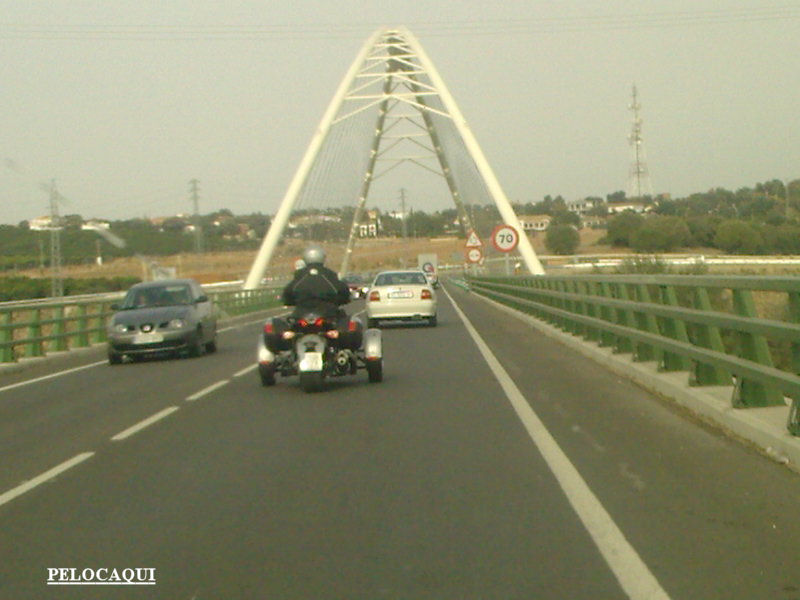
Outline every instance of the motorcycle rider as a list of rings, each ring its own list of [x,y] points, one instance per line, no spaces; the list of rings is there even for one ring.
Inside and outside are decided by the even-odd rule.
[[[311,245],[304,251],[302,259],[305,264],[302,268],[296,270],[292,281],[286,285],[283,291],[283,300],[285,305],[295,306],[293,316],[298,317],[307,312],[314,312],[324,317],[341,317],[345,312],[338,307],[350,302],[350,292],[348,286],[338,278],[337,274],[323,264],[326,257],[324,249],[317,245]]]
[[[315,313],[324,318],[335,319],[337,328],[340,333],[339,343],[344,347],[354,350],[358,349],[362,342],[363,325],[357,320],[352,321],[340,306],[351,302],[351,297],[348,285],[339,279],[338,274],[323,265],[326,256],[322,247],[313,244],[305,250],[302,257],[304,265],[295,271],[293,279],[283,290],[283,301],[286,306],[295,306],[292,317],[299,318],[310,312]]]

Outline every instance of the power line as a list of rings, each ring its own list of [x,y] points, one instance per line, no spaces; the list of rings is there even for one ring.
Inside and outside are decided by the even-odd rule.
[[[407,22],[406,26],[430,37],[504,34],[561,33],[597,30],[643,29],[772,21],[782,21],[800,18],[800,6],[796,5],[689,11],[667,11],[632,14],[600,14],[484,20]],[[329,39],[359,37],[365,28],[377,25],[367,22],[350,24],[260,26],[242,25],[203,27],[161,26],[145,25],[123,26],[92,24],[62,25],[54,26],[24,23],[0,23],[0,39],[74,40],[95,39],[110,41],[262,41],[293,39]]]

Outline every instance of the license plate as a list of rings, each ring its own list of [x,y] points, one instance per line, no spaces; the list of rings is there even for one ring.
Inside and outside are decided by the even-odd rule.
[[[299,370],[304,372],[313,371],[321,371],[323,368],[323,364],[322,353],[318,352],[306,352],[301,360],[299,364]]]
[[[135,335],[133,339],[133,344],[145,344],[158,343],[163,341],[163,335],[159,333],[141,333]]]
[[[393,292],[390,292],[388,295],[389,298],[412,298],[413,296],[413,292],[411,291],[397,291]]]

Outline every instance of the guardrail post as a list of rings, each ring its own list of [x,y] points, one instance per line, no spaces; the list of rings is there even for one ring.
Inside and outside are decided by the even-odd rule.
[[[573,311],[572,302],[563,297],[566,292],[566,283],[561,280],[557,280],[554,283],[553,289],[560,295],[556,301],[556,306],[565,311],[572,313]],[[562,329],[570,333],[574,333],[574,322],[571,318],[565,317],[559,318],[561,330]]]
[[[635,324],[632,312],[628,309],[616,309],[617,323],[629,328],[635,328]],[[617,342],[616,351],[620,353],[633,353],[633,341],[627,337],[618,336]],[[626,283],[618,283],[613,285],[616,298],[626,302],[630,300]]]
[[[26,345],[26,350],[25,355],[28,357],[38,357],[44,355],[43,348],[41,321],[41,309],[35,309],[31,311],[32,316],[29,322],[28,333],[28,341]]]
[[[660,321],[662,326],[662,335],[683,342],[689,342],[689,339],[685,323],[681,320],[669,317],[660,317]],[[691,367],[689,359],[685,356],[665,351],[662,358],[661,365],[661,370],[666,371],[690,371]],[[661,303],[663,304],[676,307],[680,307],[674,286],[669,285],[660,285]]]
[[[604,329],[600,333],[600,346],[612,347],[612,348],[616,346],[616,336]],[[615,311],[606,306],[600,306],[600,315],[601,319],[612,324],[616,324],[615,315]],[[606,282],[601,282],[596,285],[602,299],[607,299],[612,298],[612,295],[610,285]]]
[[[663,357],[663,353],[660,348],[641,342],[635,342],[634,360],[643,362],[646,361],[656,361],[660,364]],[[636,311],[634,315],[638,329],[656,335],[660,335],[657,320],[653,314],[643,311]],[[651,304],[652,300],[648,288],[646,284],[637,284],[635,288],[636,299],[639,304]]]
[[[690,378],[690,385],[731,385],[732,377],[730,373],[720,367],[692,360],[694,366]],[[692,330],[695,335],[697,345],[719,352],[724,353],[725,351],[720,332],[718,327],[704,324],[692,324]],[[709,312],[713,310],[707,289],[703,287],[696,287],[695,292],[695,307],[700,310]]]
[[[101,343],[107,340],[107,304],[102,301],[97,307],[96,323],[91,338],[94,343]]]
[[[586,340],[599,342],[600,336],[599,330],[596,327],[586,326],[584,336]],[[589,301],[594,294],[594,286],[593,282],[583,281],[579,283],[582,289],[582,293]],[[591,301],[585,303],[586,315],[593,318],[598,318],[598,309]]]
[[[793,397],[787,422],[787,428],[792,435],[796,436],[800,436],[800,398]],[[790,320],[794,322],[800,322],[800,293],[794,292],[788,293],[788,301]],[[796,342],[791,342],[792,372],[796,374],[800,374],[800,343]]]
[[[51,336],[52,340],[52,345],[49,349],[56,351],[66,351],[68,347],[66,336],[65,319],[65,308],[63,305],[55,308],[54,315],[53,331]]]
[[[0,324],[0,362],[5,363],[15,362],[15,357],[13,339],[14,334],[13,321],[13,314],[11,310],[2,312],[2,321]]]
[[[80,304],[78,307],[77,330],[76,343],[74,344],[78,347],[89,347],[88,328],[87,309],[85,304]]]
[[[578,282],[571,280],[566,283],[566,290],[576,298],[572,303],[572,312],[578,315],[586,315],[586,308],[585,304],[581,299],[580,291]],[[574,335],[585,336],[586,330],[586,326],[582,323],[578,321],[574,321],[573,330]]]
[[[734,407],[771,406],[783,404],[783,395],[777,388],[737,376],[732,402]],[[738,335],[741,357],[764,366],[772,367],[773,363],[767,342],[763,336],[740,331]],[[737,314],[751,318],[758,318],[752,294],[749,290],[732,289],[734,310]]]

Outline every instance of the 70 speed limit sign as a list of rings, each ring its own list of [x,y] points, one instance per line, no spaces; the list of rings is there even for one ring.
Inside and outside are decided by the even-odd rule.
[[[511,252],[516,248],[519,241],[519,235],[516,229],[509,225],[499,225],[493,230],[492,237],[492,241],[494,248],[501,252]]]

